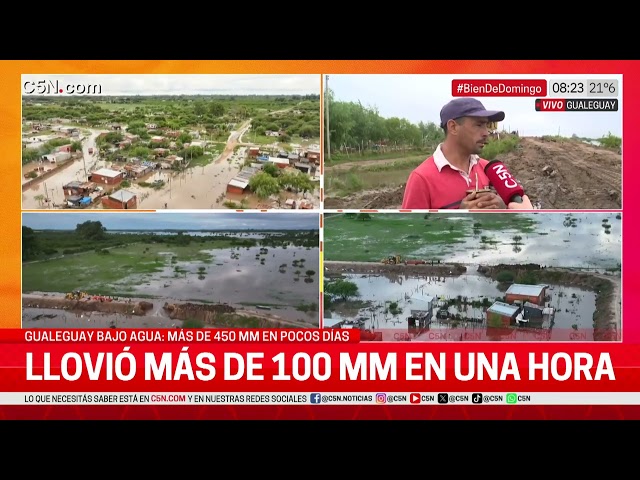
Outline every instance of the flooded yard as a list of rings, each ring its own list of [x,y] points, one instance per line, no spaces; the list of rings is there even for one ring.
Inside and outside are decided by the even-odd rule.
[[[593,340],[593,316],[596,306],[596,296],[594,292],[571,287],[551,285],[548,291],[550,299],[544,304],[554,308],[553,318],[546,317],[536,326],[540,331],[529,329],[511,332],[500,332],[487,326],[485,311],[495,301],[504,301],[505,293],[498,288],[498,283],[479,275],[470,274],[457,277],[439,277],[419,278],[404,276],[387,277],[381,276],[346,275],[345,280],[356,283],[360,295],[355,302],[336,303],[332,306],[330,315],[325,314],[325,318],[341,319],[365,329],[381,331],[385,340],[407,340],[410,332],[408,321],[412,310],[425,310],[428,298],[433,298],[432,322],[428,331],[417,336],[411,335],[414,340],[461,340],[491,340],[493,336],[507,336],[509,340],[540,340],[565,341],[572,339]],[[448,310],[449,320],[438,320],[435,313],[442,308]],[[395,308],[389,308],[391,304],[396,304]]]
[[[329,291],[324,314],[326,324],[377,332],[385,340],[484,341],[488,340],[555,341],[597,341],[603,329],[619,330],[621,314],[620,280],[621,270],[621,215],[616,213],[554,213],[514,214],[483,213],[475,214],[342,214],[328,217],[325,222],[325,292]],[[544,301],[536,302],[535,317],[515,321],[515,313],[506,329],[487,322],[487,310],[498,301],[522,312],[528,300],[518,301],[505,293],[509,285],[547,285]],[[420,267],[423,262],[425,271],[440,272],[440,277],[417,274]],[[410,317],[423,320],[416,326],[410,324]],[[335,289],[336,278],[345,282]],[[424,299],[434,299],[430,305]]]

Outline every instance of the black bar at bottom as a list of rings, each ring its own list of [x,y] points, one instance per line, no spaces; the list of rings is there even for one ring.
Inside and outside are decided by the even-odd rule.
[[[618,111],[618,99],[565,99],[565,111],[582,112],[614,112]]]

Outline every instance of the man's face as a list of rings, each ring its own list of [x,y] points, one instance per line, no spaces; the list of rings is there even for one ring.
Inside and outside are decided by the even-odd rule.
[[[455,129],[457,141],[459,146],[470,154],[474,154],[479,155],[488,141],[489,135],[489,131],[488,127],[489,121],[487,117],[463,117],[461,124],[456,125]]]

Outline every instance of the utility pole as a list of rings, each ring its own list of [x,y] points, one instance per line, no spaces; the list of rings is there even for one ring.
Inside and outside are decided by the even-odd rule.
[[[330,161],[330,139],[329,116],[329,108],[328,93],[329,89],[328,87],[329,79],[329,75],[326,75],[324,96],[325,104],[326,127],[325,131],[327,147],[327,152],[326,150],[327,157]]]

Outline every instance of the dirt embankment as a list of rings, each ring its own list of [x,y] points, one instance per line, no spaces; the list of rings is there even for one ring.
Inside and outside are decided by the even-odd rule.
[[[165,303],[163,309],[167,311],[171,319],[185,320],[190,319],[199,320],[208,324],[215,324],[215,320],[222,314],[235,312],[235,308],[226,304],[196,304],[192,303],[176,304]]]
[[[128,302],[104,301],[104,302],[93,300],[76,300],[57,297],[45,297],[27,296],[23,297],[22,304],[24,308],[30,308],[53,309],[109,313],[127,315],[132,315],[143,316],[153,308],[153,304],[149,302],[144,301],[132,303]]]
[[[454,264],[454,265],[437,264],[433,265],[429,264],[421,265],[407,265],[403,264],[391,265],[373,262],[360,262],[324,261],[325,275],[332,276],[349,273],[368,274],[407,274],[419,276],[456,276],[464,274],[467,270],[466,266]]]
[[[522,137],[515,150],[499,157],[513,174],[523,185],[526,193],[534,203],[539,202],[542,209],[621,209],[622,163],[621,151],[596,146],[572,139],[559,140],[533,137]],[[331,197],[331,192],[326,192],[325,209],[397,209],[401,207],[404,190],[404,184],[382,190],[360,192],[344,198]],[[353,162],[325,168],[327,172],[349,168],[361,168],[363,174],[371,161]],[[376,166],[400,160],[400,159],[373,161]]]

